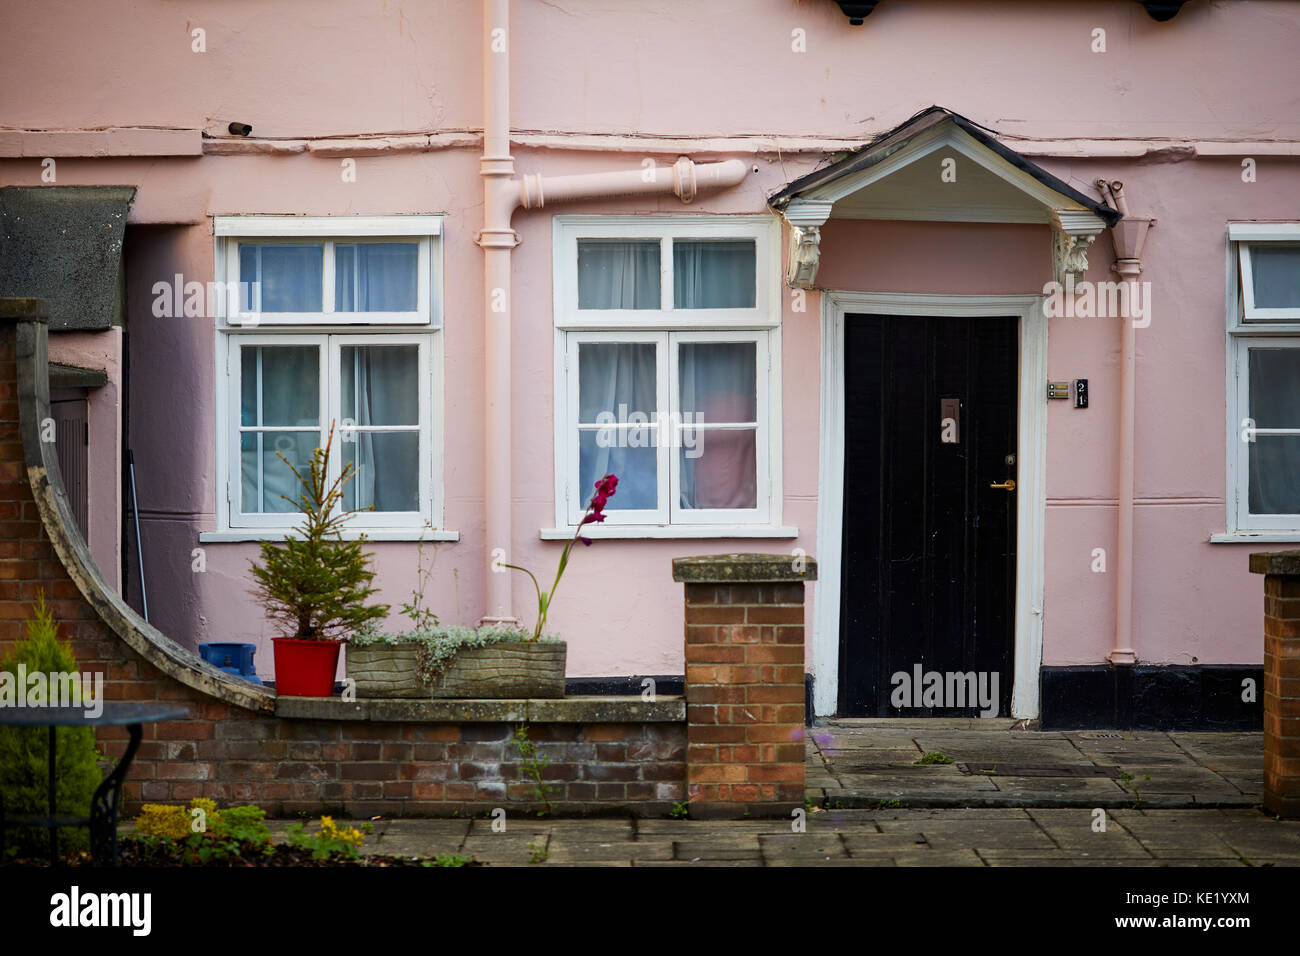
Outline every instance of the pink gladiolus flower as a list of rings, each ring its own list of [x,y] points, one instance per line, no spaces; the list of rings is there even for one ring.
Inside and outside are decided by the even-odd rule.
[[[595,492],[580,523],[574,534],[565,546],[561,555],[555,578],[548,593],[542,592],[535,576],[528,569],[512,564],[504,564],[504,566],[527,574],[534,585],[538,599],[538,619],[534,628],[531,640],[536,642],[542,636],[545,625],[547,613],[553,601],[556,590],[567,564],[572,545],[579,541],[585,546],[589,546],[593,543],[591,539],[580,534],[581,528],[590,523],[602,523],[606,517],[603,511],[610,497],[614,496],[618,481],[615,475],[609,474],[594,483]]]

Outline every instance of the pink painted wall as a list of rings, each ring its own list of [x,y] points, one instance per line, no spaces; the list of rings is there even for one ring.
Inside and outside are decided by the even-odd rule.
[[[406,132],[449,134],[482,127],[478,4],[333,4],[288,0],[188,11],[158,0],[97,2],[9,3],[0,14],[0,82],[7,103],[0,135],[0,184],[39,184],[39,154],[23,154],[23,130],[62,131],[109,126],[195,129],[222,138],[232,119],[296,152],[229,155],[60,157],[58,184],[136,184],[127,246],[131,419],[154,622],[182,642],[252,639],[269,674],[271,633],[246,592],[254,544],[206,544],[206,572],[190,570],[198,533],[215,527],[214,334],[211,320],[151,316],[153,282],[213,278],[212,215],[263,213],[329,215],[436,213],[445,215],[445,522],[462,540],[437,546],[430,601],[448,623],[480,616],[488,558],[483,544],[481,254],[472,240],[482,218],[477,146],[357,156],[357,182],[341,182],[339,156],[301,149],[304,138]],[[1049,5],[1029,1],[885,3],[857,29],[827,0],[720,0],[706,4],[515,0],[512,23],[512,126],[536,145],[514,148],[519,171],[555,174],[638,167],[645,155],[670,164],[682,150],[617,141],[563,149],[576,134],[751,138],[735,149],[760,168],[739,187],[683,206],[674,198],[592,202],[515,215],[521,244],[514,254],[514,559],[551,568],[562,546],[536,537],[553,523],[551,215],[570,212],[760,213],[769,195],[823,160],[788,148],[792,137],[866,138],[937,102],[1014,138],[1086,138],[1119,150],[1123,140],[1300,140],[1294,48],[1300,47],[1300,20],[1290,2],[1192,3],[1170,24],[1156,24],[1131,0]],[[1125,181],[1134,213],[1157,216],[1142,275],[1157,288],[1153,325],[1139,332],[1136,647],[1143,661],[1259,663],[1259,584],[1245,573],[1245,546],[1206,543],[1225,524],[1224,233],[1227,219],[1300,219],[1300,167],[1261,148],[1259,182],[1242,184],[1238,158],[1189,160],[1185,151],[1139,159],[1041,159],[1047,169],[1084,191],[1098,177]],[[570,641],[570,676],[682,672],[680,586],[671,582],[670,557],[741,550],[816,552],[820,320],[817,294],[797,313],[786,290],[782,331],[784,524],[800,528],[797,540],[602,542],[576,557],[550,621]],[[1099,663],[1113,640],[1113,576],[1089,571],[1093,547],[1114,548],[1118,329],[1106,320],[1052,320],[1048,374],[1092,381],[1092,408],[1049,407],[1045,663]],[[1051,275],[1046,226],[829,222],[819,283],[829,288],[948,293],[1036,292]],[[413,544],[373,544],[384,599],[398,605],[416,581]],[[1111,279],[1108,237],[1092,249],[1090,279]],[[516,612],[531,617],[531,586],[514,581]],[[193,28],[206,29],[207,53],[191,53]],[[1090,52],[1095,27],[1107,30],[1107,53]],[[805,30],[807,53],[791,51],[792,30]]]
[[[943,0],[883,4],[861,27],[852,27],[831,0],[649,0],[634,7],[597,0],[517,0],[512,5],[513,116],[516,129],[599,133],[813,135],[852,137],[894,126],[924,106],[939,103],[1012,135],[1052,137],[1297,138],[1300,122],[1290,70],[1300,31],[1289,0],[1193,2],[1168,24],[1155,23],[1133,0],[1043,4],[1037,0]],[[222,135],[232,118],[253,124],[256,134],[275,138],[481,128],[480,4],[463,0],[427,0],[417,3],[232,0],[217,7],[183,8],[162,0],[12,0],[0,14],[0,34],[7,38],[0,83],[7,95],[5,125],[17,129],[95,128],[107,125],[197,128]],[[1106,53],[1093,53],[1092,30],[1106,30]],[[205,29],[206,53],[192,53],[194,28]],[[794,30],[804,30],[806,52],[794,52]]]

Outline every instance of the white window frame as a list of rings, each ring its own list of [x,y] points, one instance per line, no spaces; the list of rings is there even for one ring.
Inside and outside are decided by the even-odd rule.
[[[433,348],[432,336],[417,334],[396,334],[317,333],[288,335],[248,334],[228,337],[228,406],[225,417],[230,429],[226,476],[230,528],[267,528],[287,530],[301,526],[302,516],[291,513],[243,512],[242,507],[242,477],[238,435],[244,430],[240,422],[242,347],[311,345],[321,349],[320,406],[323,412],[318,432],[320,447],[328,439],[331,422],[335,427],[328,480],[333,481],[342,469],[344,435],[341,380],[341,351],[347,346],[415,345],[418,349],[418,379],[423,386],[418,395],[420,455],[419,496],[420,510],[409,512],[348,512],[343,526],[350,530],[420,527],[432,523],[432,486],[433,434],[431,409],[434,402],[431,352]]]
[[[440,322],[437,291],[442,284],[440,255],[435,252],[435,241],[441,234],[441,218],[421,216],[335,218],[331,217],[247,217],[216,217],[214,224],[218,253],[217,275],[227,283],[227,288],[236,289],[241,280],[239,246],[244,243],[263,245],[320,243],[323,247],[322,280],[322,308],[320,312],[259,312],[256,302],[251,303],[253,316],[242,315],[218,297],[219,323],[227,327],[303,326],[326,325],[395,326],[437,326]],[[335,312],[335,245],[413,241],[417,243],[417,309],[411,312]]]
[[[680,456],[671,439],[658,438],[659,505],[654,510],[619,511],[616,496],[606,511],[606,522],[584,529],[590,537],[794,537],[798,530],[781,527],[780,277],[778,220],[769,216],[556,216],[554,221],[555,421],[555,527],[541,530],[545,540],[571,536],[591,495],[578,471],[578,344],[586,342],[654,342],[657,346],[657,407],[669,413],[669,424],[678,423],[678,344],[685,342],[754,341],[758,421],[756,445],[756,507],[752,509],[686,509],[679,506]],[[655,239],[661,243],[661,308],[657,310],[578,310],[577,242],[589,238],[620,240]],[[673,310],[671,239],[753,239],[755,243],[756,292],[754,309]]]
[[[555,221],[555,316],[557,328],[571,329],[738,328],[752,329],[780,327],[779,230],[773,216],[696,216],[556,216]],[[671,241],[675,238],[686,240],[752,239],[756,244],[754,308],[719,309],[674,309]],[[660,243],[660,310],[608,310],[578,309],[578,241],[584,239],[602,239],[627,241],[652,240]]]
[[[331,420],[336,422],[331,472],[336,475],[341,462],[341,347],[349,345],[416,345],[419,349],[419,421],[420,443],[419,510],[411,512],[353,512],[344,521],[345,538],[364,534],[372,540],[459,540],[458,532],[443,529],[444,344],[441,328],[442,300],[441,217],[419,216],[369,217],[312,217],[238,216],[214,218],[216,276],[229,276],[229,260],[238,260],[237,244],[241,238],[255,237],[260,241],[295,241],[308,238],[324,241],[375,241],[414,236],[420,239],[421,328],[388,312],[368,314],[390,317],[386,325],[352,320],[361,313],[311,313],[311,322],[261,320],[255,327],[228,320],[223,296],[216,297],[216,439],[217,485],[216,530],[199,534],[201,542],[276,540],[299,529],[302,519],[294,513],[241,513],[238,507],[242,486],[240,470],[240,345],[316,344],[323,349],[321,387],[322,439],[327,435]],[[332,297],[332,274],[325,283]]]
[[[1300,243],[1300,223],[1249,223],[1229,223],[1227,267],[1227,399],[1228,421],[1227,490],[1227,534],[1211,536],[1213,542],[1248,540],[1300,541],[1300,514],[1252,514],[1249,509],[1249,442],[1245,440],[1244,420],[1251,417],[1249,405],[1249,349],[1254,348],[1300,348],[1300,309],[1255,309],[1251,284],[1249,246],[1272,242]],[[1300,435],[1300,429],[1255,429],[1255,436]]]

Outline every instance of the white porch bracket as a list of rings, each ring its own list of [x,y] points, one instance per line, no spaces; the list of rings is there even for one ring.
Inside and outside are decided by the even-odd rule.
[[[1071,277],[1071,283],[1080,281],[1088,268],[1087,251],[1097,237],[1107,226],[1099,216],[1087,210],[1070,210],[1058,209],[1053,211],[1053,253],[1054,279],[1058,284],[1065,285],[1067,276]]]
[[[820,249],[820,227],[828,220],[833,205],[832,201],[795,198],[790,201],[782,211],[782,215],[790,226],[790,246],[785,281],[792,288],[811,290],[819,267]]]

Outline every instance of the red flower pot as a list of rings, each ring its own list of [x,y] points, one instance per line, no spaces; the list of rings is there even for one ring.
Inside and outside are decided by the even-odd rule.
[[[290,638],[272,638],[275,672],[275,688],[278,695],[287,696],[322,697],[332,696],[334,682],[341,646],[340,642],[329,640],[309,640]]]

